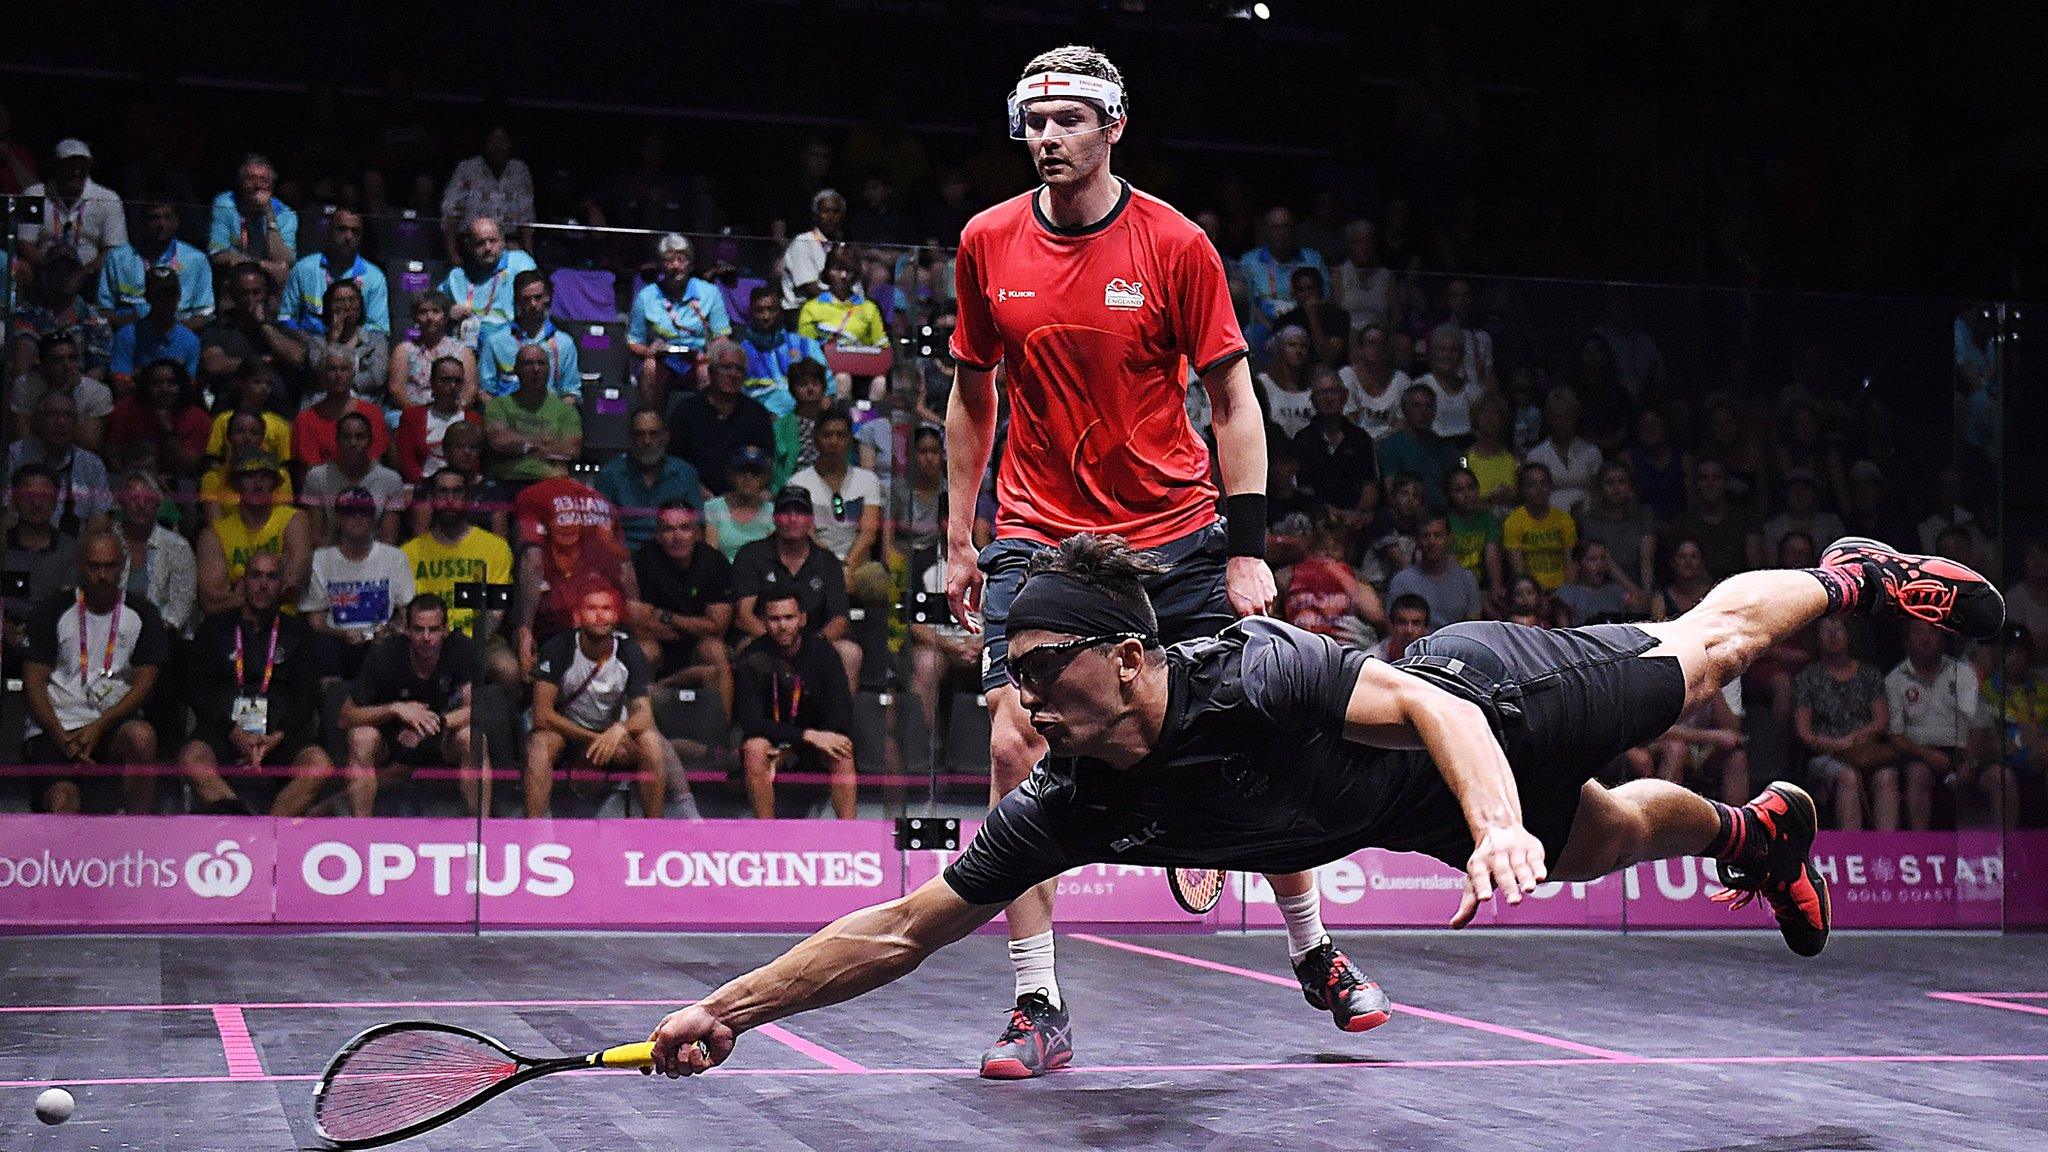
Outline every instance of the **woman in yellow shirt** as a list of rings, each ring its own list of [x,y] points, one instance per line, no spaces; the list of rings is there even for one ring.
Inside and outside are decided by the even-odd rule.
[[[216,427],[223,433],[221,455],[225,458],[202,475],[200,489],[202,523],[213,523],[239,508],[239,499],[230,471],[233,462],[247,459],[260,453],[280,459],[269,447],[269,421],[277,418],[271,414],[247,412],[231,411],[222,415]],[[279,468],[280,486],[277,495],[281,504],[290,505],[294,498],[289,474]]]
[[[879,308],[859,291],[856,282],[858,271],[853,259],[842,252],[831,257],[825,273],[826,290],[803,305],[798,318],[798,334],[828,346],[836,344],[865,347],[880,347],[888,342],[887,331]]]
[[[1506,407],[1497,393],[1487,392],[1472,405],[1471,417],[1475,440],[1465,452],[1465,465],[1479,482],[1480,503],[1502,517],[1519,502],[1517,487],[1520,464],[1509,443],[1509,430]]]
[[[236,414],[244,412],[261,415],[264,423],[263,448],[282,462],[291,458],[291,425],[283,416],[269,409],[273,381],[271,369],[252,357],[235,376],[236,401],[233,406],[219,413],[213,420],[207,445],[207,454],[218,464],[228,464],[230,455],[227,446],[230,419]]]

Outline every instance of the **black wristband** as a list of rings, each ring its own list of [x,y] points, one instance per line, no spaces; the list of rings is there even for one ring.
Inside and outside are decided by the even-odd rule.
[[[1227,555],[1233,557],[1243,556],[1264,558],[1266,551],[1267,496],[1262,493],[1245,493],[1227,496],[1225,502]]]

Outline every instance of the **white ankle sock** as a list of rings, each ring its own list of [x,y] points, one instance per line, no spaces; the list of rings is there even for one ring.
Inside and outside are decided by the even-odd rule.
[[[1320,915],[1320,897],[1318,888],[1313,885],[1307,891],[1297,896],[1276,896],[1276,903],[1285,920],[1289,941],[1289,956],[1291,963],[1328,940]]]
[[[1048,931],[1022,940],[1011,939],[1008,946],[1015,977],[1016,996],[1020,997],[1033,992],[1043,992],[1055,1008],[1063,1006],[1055,975],[1055,949],[1053,932]]]

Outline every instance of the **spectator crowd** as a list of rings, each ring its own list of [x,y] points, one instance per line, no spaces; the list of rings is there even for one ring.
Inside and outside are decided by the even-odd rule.
[[[132,202],[93,180],[93,148],[65,139],[49,156],[39,221],[19,229],[6,337],[5,668],[23,681],[18,752],[29,805],[43,811],[380,812],[416,802],[545,816],[616,805],[646,817],[695,815],[691,776],[730,779],[734,801],[762,818],[814,799],[849,818],[870,765],[895,784],[913,760],[901,730],[937,731],[973,687],[981,652],[943,607],[944,437],[953,274],[943,247],[892,248],[925,228],[949,240],[976,202],[964,176],[940,173],[941,195],[913,221],[883,164],[861,181],[857,206],[822,180],[832,166],[806,149],[799,230],[756,265],[729,244],[668,231],[604,236],[602,258],[553,261],[511,133],[494,126],[446,180],[430,260],[387,258],[383,224],[342,203],[288,205],[272,161],[247,155],[195,230],[172,203]],[[1395,215],[1344,222],[1276,206],[1257,218],[1255,246],[1225,254],[1267,424],[1271,554],[1285,620],[1393,660],[1435,628],[1481,618],[1553,627],[1677,616],[1734,572],[1809,565],[1837,535],[1867,535],[2001,571],[1979,475],[1996,444],[1997,366],[1971,316],[1957,320],[1957,436],[1912,437],[1884,402],[1805,361],[1771,385],[1769,367],[1685,380],[1619,290],[1577,332],[1533,331],[1520,284],[1422,272]],[[1615,763],[1614,775],[1658,775],[1738,803],[1770,775],[1806,780],[1840,827],[1925,828],[2039,813],[2048,695],[2034,639],[2048,623],[2048,541],[2022,546],[2006,642],[1969,649],[1931,628],[1833,619],[1774,649],[1721,699]],[[1220,212],[1195,218],[1227,250],[1233,229]],[[1209,409],[1196,384],[1186,414],[1205,433]],[[885,699],[885,722],[863,728],[861,703]],[[984,543],[993,512],[987,484],[974,518]]]

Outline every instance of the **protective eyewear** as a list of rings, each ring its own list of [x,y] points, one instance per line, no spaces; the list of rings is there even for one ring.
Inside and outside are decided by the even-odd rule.
[[[1082,651],[1101,644],[1146,639],[1144,634],[1131,631],[1078,638],[1039,645],[1020,655],[1011,655],[1006,662],[1007,672],[1013,686],[1039,693],[1059,678],[1066,668]]]

